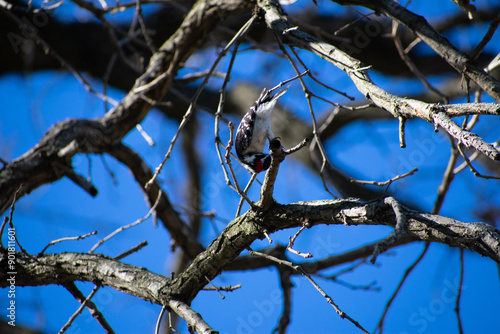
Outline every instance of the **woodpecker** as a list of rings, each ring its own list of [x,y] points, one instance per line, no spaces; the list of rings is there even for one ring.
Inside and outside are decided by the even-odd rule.
[[[276,103],[277,99],[285,93],[290,86],[287,86],[273,96],[271,91],[264,88],[259,97],[242,119],[237,129],[235,145],[238,158],[251,173],[259,173],[269,168],[271,163],[271,158],[270,154],[263,153],[266,141],[271,141],[274,137],[271,128],[271,113]]]

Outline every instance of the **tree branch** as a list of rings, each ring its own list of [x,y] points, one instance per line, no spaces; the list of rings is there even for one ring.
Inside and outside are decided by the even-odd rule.
[[[274,204],[267,212],[255,212],[251,210],[232,221],[218,238],[214,240],[210,246],[193,261],[189,267],[172,282],[172,290],[175,294],[174,298],[178,298],[182,300],[191,300],[207,282],[206,278],[212,279],[256,239],[264,239],[264,229],[269,233],[288,228],[302,226],[305,217],[312,226],[319,224],[358,225],[381,225],[396,226],[396,220],[393,208],[384,204],[384,200],[379,200],[363,203],[357,200],[347,199],[346,200],[301,202],[287,205]],[[442,216],[418,212],[400,205],[400,212],[406,216],[406,222],[403,229],[408,235],[417,240],[437,242],[468,249],[489,257],[495,261],[500,262],[500,232],[492,226],[481,223],[466,223]]]
[[[387,16],[405,26],[423,41],[452,66],[457,72],[466,76],[476,83],[489,95],[498,102],[500,103],[500,82],[486,72],[479,66],[468,59],[466,55],[461,52],[455,47],[443,36],[438,32],[421,16],[415,14],[399,4],[391,0],[356,0],[352,1],[348,0],[335,0],[334,2],[344,5],[360,5],[378,12],[382,12]]]
[[[163,298],[162,291],[171,280],[159,274],[153,273],[144,268],[126,264],[107,256],[99,254],[75,253],[47,254],[41,256],[27,255],[16,251],[16,286],[37,286],[54,284],[65,285],[77,281],[84,281],[91,282],[99,286],[103,285],[111,287],[117,290],[156,304],[162,305]],[[0,258],[0,277],[4,278],[7,272],[5,268],[7,256],[6,248],[2,248]],[[0,287],[6,287],[7,280],[3,280]]]
[[[255,240],[264,238],[264,229],[270,233],[293,227],[301,227],[305,217],[311,226],[320,224],[355,225],[381,225],[396,226],[396,218],[392,207],[385,204],[384,200],[371,201],[366,204],[356,200],[347,200],[330,200],[303,202],[286,205],[276,204],[266,212],[255,213],[251,210],[233,220],[220,235],[207,249],[196,257],[188,268],[173,280],[151,272],[146,269],[125,264],[103,255],[69,253],[45,255],[38,257],[16,252],[16,284],[23,286],[33,286],[53,284],[63,284],[77,280],[90,281],[97,285],[104,285],[162,306],[166,300],[173,299],[189,303],[207,283],[207,279],[212,280],[235,258]],[[466,223],[442,216],[414,211],[400,205],[400,212],[407,218],[403,229],[407,234],[418,240],[437,242],[451,246],[469,249],[500,263],[500,231],[489,225],[481,223]],[[6,274],[7,251],[3,247],[0,259],[0,287],[6,287],[8,283],[4,278]]]
[[[487,143],[480,137],[465,130],[461,129],[442,112],[438,105],[400,97],[390,94],[373,83],[362,63],[334,46],[312,36],[291,25],[283,15],[279,3],[274,0],[259,0],[259,6],[265,13],[265,19],[269,28],[273,30],[287,43],[312,52],[346,72],[358,89],[366,98],[371,100],[378,106],[388,111],[395,117],[418,117],[441,126],[445,126],[443,129],[459,140],[467,138],[474,140],[466,140],[466,145],[470,145],[493,160],[500,160],[500,152],[492,145]],[[483,73],[480,83],[489,82],[484,85],[478,84],[494,98],[500,100],[500,82],[497,92],[496,87],[497,81],[480,69],[473,73]],[[475,75],[468,73],[472,76],[477,79]],[[478,68],[471,65],[470,68]],[[368,4],[362,3],[370,8]]]
[[[172,310],[187,322],[189,326],[193,328],[194,331],[201,334],[213,334],[218,333],[211,328],[203,319],[200,314],[196,312],[187,304],[183,302],[176,300],[169,300],[168,305]]]

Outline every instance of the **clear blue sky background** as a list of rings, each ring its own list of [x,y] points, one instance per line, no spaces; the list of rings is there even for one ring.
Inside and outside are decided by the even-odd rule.
[[[76,170],[84,175],[90,174],[99,191],[97,198],[92,198],[66,178],[40,188],[18,201],[14,217],[17,235],[28,252],[37,253],[51,240],[98,231],[98,235],[79,241],[67,241],[51,247],[48,252],[87,252],[99,239],[145,215],[148,209],[143,196],[127,169],[110,157],[77,155],[73,162]],[[408,149],[399,149],[397,122],[359,123],[347,127],[327,143],[329,157],[356,176],[367,179],[383,180],[416,167],[420,169],[418,182],[406,180],[394,185],[401,197],[418,201],[425,210],[431,210],[449,155],[449,144],[424,121],[414,120],[407,124]],[[44,71],[30,74],[14,73],[0,76],[0,157],[9,161],[19,156],[35,145],[53,123],[69,118],[93,118],[104,114],[103,102],[87,92],[70,74],[54,71]],[[454,307],[459,272],[459,251],[446,246],[433,244],[423,261],[411,275],[395,301],[386,319],[386,333],[440,333],[457,331]],[[270,333],[281,315],[281,293],[276,269],[265,269],[254,272],[223,273],[213,281],[217,285],[242,285],[241,289],[225,295],[224,301],[217,292],[200,292],[192,305],[213,328],[223,333]],[[379,291],[353,290],[317,277],[317,281],[342,309],[370,331],[374,329],[386,303],[407,268],[417,257],[424,245],[418,243],[393,250],[379,257],[376,265],[365,264],[340,278],[354,285],[366,285],[375,281]],[[500,290],[497,264],[472,252],[465,252],[465,277],[461,308],[466,333],[493,333],[499,331]],[[17,289],[17,323],[50,333],[57,332],[80,305],[62,286]],[[149,245],[123,261],[169,276],[173,266],[169,234],[150,219],[138,226],[120,233],[96,251],[113,257],[146,239]],[[199,126],[204,135],[198,144],[203,148],[203,209],[216,211],[215,224],[219,233],[233,217],[239,197],[225,185],[213,144],[213,117],[201,112]],[[324,298],[302,277],[294,277],[294,300],[290,333],[356,333],[355,327],[346,320],[341,320]],[[153,332],[160,307],[105,287],[101,288],[93,300],[117,333]],[[386,236],[392,230],[385,227],[328,226],[314,228],[303,233],[296,244],[296,249],[312,252],[317,259],[357,247]],[[453,184],[441,213],[465,221],[477,221],[478,197],[483,199],[484,207],[500,202],[498,182],[479,179],[465,171]],[[292,158],[282,163],[274,197],[281,203],[330,198],[317,176]],[[158,146],[150,147],[134,129],[124,141],[139,152],[153,169],[159,164],[178,125],[152,111],[142,125]],[[259,64],[274,57],[260,52],[248,52],[237,58],[231,85],[256,77],[262,78],[258,85],[270,87],[294,75],[289,66],[266,73],[259,72]],[[185,175],[184,162],[178,146],[160,177],[172,202],[180,206],[185,202],[187,191],[183,182]],[[301,53],[327,83],[359,97],[348,77],[330,65]],[[433,20],[445,12],[458,10],[453,3],[444,1],[412,2],[408,8]],[[374,81],[390,92],[404,96],[423,88],[412,80],[389,80],[372,72]],[[290,91],[280,101],[304,120],[310,117],[298,83],[294,83]],[[487,25],[477,25],[477,33],[450,32],[449,38],[461,49],[468,50],[474,47],[487,29]],[[102,329],[85,309],[67,333],[100,333]],[[57,12],[58,17],[67,20],[84,19],[89,17],[66,2]],[[216,55],[212,54],[192,58],[190,65],[204,68],[210,65]],[[206,245],[217,235],[209,221],[204,221],[202,242]],[[475,131],[480,133],[500,124],[494,117],[480,123]],[[287,243],[294,231],[284,231],[272,236],[275,242]],[[347,10],[327,2],[321,2],[321,10]],[[5,292],[0,292],[0,302],[3,318],[8,300]],[[76,283],[86,295],[93,289],[92,283]],[[329,111],[327,105],[319,103],[315,105],[319,116]],[[497,33],[488,47],[498,51],[500,39]],[[110,95],[118,101],[125,93],[112,90]],[[291,13],[309,3],[302,1],[290,8]],[[267,240],[252,244],[254,249],[268,246]],[[258,199],[259,188],[254,186],[249,196]],[[498,131],[492,137],[491,130],[486,140],[497,141]],[[117,182],[113,182],[105,166],[112,170]],[[325,271],[324,275],[336,273],[343,267]],[[224,141],[229,137],[225,127],[221,133]],[[102,89],[99,81],[91,81],[95,88]],[[222,82],[215,80],[210,84],[218,88]],[[227,61],[223,61],[220,70],[226,71]],[[346,103],[341,96],[328,97]],[[256,64],[248,74],[248,63]],[[243,184],[248,176],[239,173]],[[391,153],[391,161],[387,161],[387,152]],[[432,78],[437,84],[442,78]]]

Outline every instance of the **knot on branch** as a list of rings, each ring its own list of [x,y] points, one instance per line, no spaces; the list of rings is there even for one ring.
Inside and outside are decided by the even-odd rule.
[[[284,154],[284,148],[281,143],[280,139],[281,139],[280,137],[276,137],[272,139],[271,140],[269,144],[269,150],[274,154],[283,152]],[[275,152],[278,150],[279,150],[279,152]]]
[[[391,206],[395,216],[395,225],[394,229],[387,237],[376,244],[370,261],[373,265],[374,264],[379,254],[385,252],[389,247],[391,245],[404,235],[406,234],[404,230],[406,222],[406,217],[399,202],[395,198],[391,197],[388,197],[383,200],[383,206]]]

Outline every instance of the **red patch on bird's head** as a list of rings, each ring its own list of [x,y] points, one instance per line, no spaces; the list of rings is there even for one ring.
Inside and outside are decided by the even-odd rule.
[[[259,173],[263,171],[263,162],[262,160],[258,160],[255,165],[255,169],[256,173]]]

